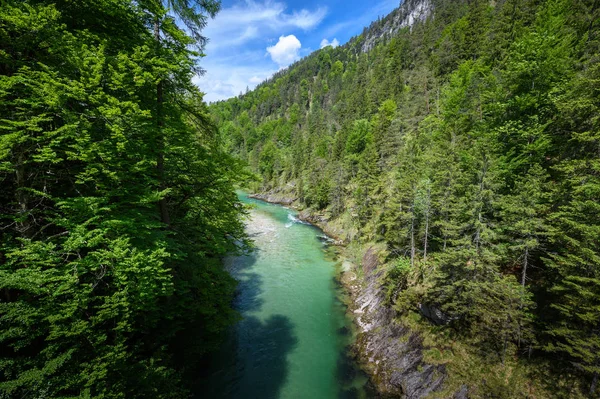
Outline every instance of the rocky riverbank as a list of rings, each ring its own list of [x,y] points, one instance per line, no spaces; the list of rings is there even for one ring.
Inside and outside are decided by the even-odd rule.
[[[423,354],[425,349],[419,335],[400,323],[394,310],[386,306],[380,282],[383,274],[380,258],[381,250],[374,246],[367,248],[358,266],[345,261],[340,273],[339,280],[349,294],[348,311],[352,316],[357,328],[357,338],[353,350],[354,357],[369,376],[374,386],[383,397],[421,398],[441,389],[446,377],[446,371],[444,365],[433,365],[425,362]],[[332,221],[326,214],[322,214],[310,209],[302,209],[294,196],[284,192],[271,192],[251,195],[251,197],[273,203],[285,205],[299,211],[299,218],[319,227],[328,235],[333,238],[336,245],[349,244],[353,235],[344,230],[337,221]],[[454,398],[466,398],[466,392],[458,392]]]
[[[286,206],[291,206],[297,199],[286,194],[282,193],[272,192],[267,193],[259,193],[249,194],[248,197],[265,201],[270,203],[283,205]]]
[[[344,271],[340,279],[351,295],[352,300],[349,305],[359,332],[355,346],[355,353],[358,361],[371,378],[373,384],[384,397],[397,397],[420,398],[441,389],[446,375],[444,366],[427,364],[423,358],[424,347],[419,335],[400,323],[394,310],[386,306],[380,282],[383,274],[380,268],[379,254],[376,247],[370,247],[364,255],[359,269]]]
[[[345,233],[340,227],[330,223],[330,219],[325,215],[321,214],[310,209],[305,209],[299,204],[298,199],[288,192],[282,191],[272,191],[265,193],[257,193],[247,195],[251,198],[257,199],[271,203],[287,206],[299,212],[297,217],[301,220],[312,224],[320,228],[328,236],[333,239],[332,244],[340,246],[348,243],[349,239]]]

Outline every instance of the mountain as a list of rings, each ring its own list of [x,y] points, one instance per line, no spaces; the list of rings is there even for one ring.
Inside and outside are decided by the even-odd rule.
[[[433,0],[408,1],[340,48],[324,48],[299,61],[245,95],[210,106],[226,147],[261,177],[251,188],[272,200],[293,203],[308,218],[342,241],[357,266],[351,271],[361,284],[352,284],[361,330],[356,351],[381,392],[418,397],[436,390],[441,396],[498,397],[596,397],[600,364],[600,205],[600,121],[599,2],[563,0]]]
[[[366,53],[373,49],[377,44],[383,40],[389,39],[395,36],[403,28],[410,27],[414,24],[426,20],[431,14],[433,10],[433,3],[429,0],[408,0],[401,3],[401,5],[384,18],[374,22],[367,28],[363,31],[362,35],[364,38],[361,51]]]

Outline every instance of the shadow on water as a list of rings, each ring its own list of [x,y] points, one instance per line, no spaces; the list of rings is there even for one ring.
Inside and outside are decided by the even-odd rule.
[[[264,303],[264,301],[260,296],[262,292],[262,278],[258,273],[245,272],[237,274],[238,284],[235,298],[233,303],[235,308],[247,312],[259,311]]]
[[[377,392],[366,373],[358,365],[354,346],[356,338],[356,329],[351,318],[346,316],[342,324],[338,324],[336,330],[336,334],[340,343],[342,343],[343,348],[339,351],[336,366],[336,379],[338,383],[338,388],[337,399],[380,399],[381,397]],[[339,274],[332,278],[331,282],[336,295],[334,305],[341,314],[346,314],[347,308],[348,294],[339,280]],[[332,257],[334,261],[339,261],[340,255],[337,249],[333,248],[329,248],[328,254]],[[343,265],[340,261],[337,266],[339,268]]]
[[[197,385],[194,391],[194,398],[221,399],[278,399],[290,394],[298,385],[298,381],[287,381],[296,375],[296,369],[291,373],[291,360],[298,368],[296,349],[300,347],[297,335],[305,330],[297,330],[290,318],[283,314],[274,314],[265,312],[271,305],[264,300],[273,300],[273,296],[265,290],[269,276],[263,278],[261,264],[256,267],[263,250],[268,260],[274,245],[261,245],[278,237],[270,222],[261,224],[260,217],[256,228],[264,229],[251,235],[259,246],[254,252],[226,260],[227,270],[239,281],[233,304],[243,318],[227,332],[224,344],[217,353],[212,354],[206,359],[204,370],[196,376]],[[354,340],[352,326],[344,318],[345,304],[337,298],[331,310],[333,326],[332,334],[336,335],[335,345],[340,351],[326,356],[338,355],[336,370],[326,369],[328,374],[334,371],[337,388],[330,390],[330,386],[323,386],[324,392],[339,398],[374,398],[365,386],[366,378],[357,367],[347,345]],[[338,261],[338,250],[325,235],[316,237],[315,245],[323,249],[325,261],[334,262]],[[299,265],[314,261],[313,257],[305,257],[300,252],[296,260]],[[332,289],[339,293],[339,283],[332,278]],[[281,214],[279,222],[288,223]],[[301,367],[312,367],[309,363]],[[302,382],[312,384],[310,380]]]
[[[251,271],[257,260],[258,250],[243,256],[229,259],[228,270],[239,281],[233,306],[241,313],[243,318],[231,328],[220,350],[209,357],[194,389],[194,398],[249,399],[275,399],[280,397],[280,392],[286,381],[289,371],[287,356],[297,345],[298,341],[294,331],[294,326],[288,317],[281,315],[271,315],[265,321],[247,314],[260,311],[265,301],[261,298],[263,281],[260,275]]]
[[[351,347],[347,346],[339,355],[337,363],[337,379],[339,384],[338,399],[379,399],[380,397],[370,382],[368,377],[358,366],[351,352]]]
[[[263,323],[254,318],[249,318],[240,323],[240,330],[246,336],[241,339],[240,356],[246,360],[245,382],[237,393],[236,397],[274,399],[279,397],[280,391],[287,379],[288,369],[287,356],[296,346],[298,341],[293,332],[293,326],[288,317],[280,315],[273,315]]]
[[[243,256],[233,258],[229,260],[230,264],[228,268],[230,272],[238,282],[235,297],[233,303],[234,308],[241,312],[251,312],[260,310],[265,301],[260,297],[263,291],[262,286],[262,277],[258,274],[250,271],[256,262],[258,249]]]
[[[287,356],[296,346],[298,341],[293,331],[293,325],[287,317],[280,315],[273,315],[263,322],[255,317],[248,317],[239,322],[230,334],[228,342],[219,353],[215,354],[208,365],[212,373],[203,377],[195,391],[195,398],[225,398],[230,399],[245,398],[252,399],[256,398],[273,399],[279,398],[281,390],[287,379],[289,368],[287,361]]]

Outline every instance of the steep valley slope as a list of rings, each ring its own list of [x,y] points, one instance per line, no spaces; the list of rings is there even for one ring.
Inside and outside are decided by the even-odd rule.
[[[210,106],[225,145],[259,177],[248,185],[260,198],[300,208],[303,216],[337,239],[353,264],[341,277],[354,299],[350,306],[361,332],[356,345],[356,356],[383,395],[412,397],[598,397],[600,346],[598,335],[600,296],[599,190],[600,106],[600,14],[598,2],[567,0],[407,0],[389,15],[379,19],[343,46],[322,48],[278,73],[248,93]]]

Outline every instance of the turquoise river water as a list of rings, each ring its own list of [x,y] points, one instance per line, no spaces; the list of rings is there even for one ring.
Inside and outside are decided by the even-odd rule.
[[[247,231],[254,241],[256,249],[251,255],[229,258],[226,267],[239,282],[235,306],[244,318],[232,329],[227,343],[210,366],[209,375],[202,389],[204,398],[224,398],[265,399],[286,398],[293,399],[360,398],[373,397],[366,390],[367,380],[346,356],[347,349],[352,339],[350,320],[345,316],[345,307],[340,299],[342,294],[335,280],[336,269],[339,265],[335,251],[327,245],[327,239],[320,230],[297,220],[295,212],[284,207],[254,200],[240,193],[242,201],[253,205],[247,225]]]

